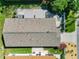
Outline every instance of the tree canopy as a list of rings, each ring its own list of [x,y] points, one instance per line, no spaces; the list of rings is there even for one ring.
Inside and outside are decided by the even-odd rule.
[[[79,2],[76,0],[69,0],[68,3],[67,9],[71,10],[76,11],[78,10],[78,6]]]
[[[50,7],[52,11],[59,12],[63,11],[67,6],[68,2],[67,4],[67,0],[50,0],[49,5],[48,3],[48,7]]]
[[[79,1],[77,0],[49,0],[48,6],[48,10],[49,8],[50,10],[58,13],[59,12],[65,11],[66,10],[70,10],[77,11],[78,9]]]

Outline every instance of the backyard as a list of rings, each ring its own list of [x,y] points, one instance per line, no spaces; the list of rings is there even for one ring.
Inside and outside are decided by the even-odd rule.
[[[14,16],[16,13],[16,9],[21,8],[28,8],[28,9],[32,8],[30,9],[35,8],[41,8],[41,3],[40,2],[36,3],[35,2],[33,3],[34,2],[29,3],[21,2],[23,1],[17,2],[12,1],[6,2],[2,0],[0,0],[0,12],[5,15],[6,18],[10,18],[14,17]],[[26,2],[27,2],[27,1],[26,0]]]

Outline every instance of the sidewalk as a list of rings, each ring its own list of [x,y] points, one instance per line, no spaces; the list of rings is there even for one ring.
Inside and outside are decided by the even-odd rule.
[[[44,56],[49,53],[47,52],[49,51],[45,51],[44,48],[32,48],[32,53],[36,54],[34,55],[41,54],[43,56]]]

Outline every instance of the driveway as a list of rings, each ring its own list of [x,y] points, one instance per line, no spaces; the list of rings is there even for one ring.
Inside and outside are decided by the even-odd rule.
[[[75,43],[76,45],[77,43],[77,32],[75,31],[71,33],[65,33],[67,32],[61,33],[61,42],[66,42],[64,43],[68,42],[70,43],[71,42]]]
[[[66,32],[61,33],[61,42],[65,42],[66,44],[66,42],[71,43],[69,42],[76,44],[77,46],[77,22],[75,22],[75,31],[73,32],[68,33]]]

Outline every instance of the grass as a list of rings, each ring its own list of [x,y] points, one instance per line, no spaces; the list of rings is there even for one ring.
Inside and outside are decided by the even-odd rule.
[[[3,50],[0,50],[0,55],[1,55],[5,52]]]
[[[0,49],[3,48],[4,48],[2,40],[2,36],[1,38],[2,35],[2,32],[4,21],[5,18],[3,14],[0,13]],[[4,59],[4,54],[3,56],[4,51],[2,50],[0,50],[0,59]]]
[[[24,5],[20,4],[21,5],[17,4],[19,5],[16,4],[12,5],[8,5],[7,7],[7,4],[3,10],[3,12],[7,19],[8,18],[12,18],[13,17],[15,12],[16,12],[16,9],[21,8],[25,8],[29,9],[36,8],[41,8],[40,5],[41,4],[22,4]]]
[[[29,8],[27,9],[36,8],[40,8],[38,4],[31,4],[29,5],[11,5],[7,6],[3,9],[3,13],[6,17],[7,18],[12,18],[14,16],[14,12],[15,13],[17,8]]]
[[[32,53],[32,48],[10,48],[12,49],[7,49],[5,50],[5,54],[10,54],[8,53],[15,54],[25,54],[30,53],[28,54]]]
[[[0,50],[0,59],[4,59],[4,51],[2,50]]]
[[[63,50],[59,49],[49,48],[45,48],[46,51],[47,49],[49,53],[54,54],[62,54]]]
[[[4,56],[0,56],[0,59],[4,59]]]
[[[64,50],[51,48],[45,48],[43,49],[48,50],[49,53],[54,54],[61,54],[61,59],[66,59],[64,58],[65,54],[64,56]]]
[[[2,32],[4,21],[5,18],[3,14],[0,13],[0,48],[3,47],[2,38]]]

